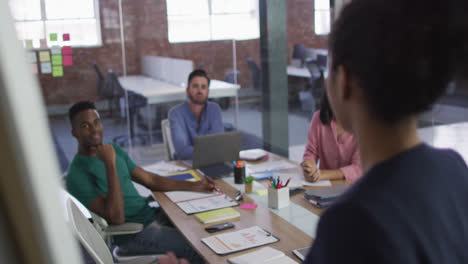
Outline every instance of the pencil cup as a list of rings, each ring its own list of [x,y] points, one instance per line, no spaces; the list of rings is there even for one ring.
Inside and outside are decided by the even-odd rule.
[[[234,182],[237,184],[243,184],[245,179],[245,167],[239,167],[241,168],[235,167],[234,168]]]
[[[289,205],[289,188],[285,187],[284,188],[278,189],[268,188],[268,207],[274,209],[280,209]]]

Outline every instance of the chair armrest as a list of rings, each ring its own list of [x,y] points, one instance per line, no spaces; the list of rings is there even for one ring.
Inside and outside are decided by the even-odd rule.
[[[106,235],[118,235],[133,234],[141,232],[143,229],[143,224],[137,223],[123,223],[125,224],[117,225],[109,225],[104,231]]]

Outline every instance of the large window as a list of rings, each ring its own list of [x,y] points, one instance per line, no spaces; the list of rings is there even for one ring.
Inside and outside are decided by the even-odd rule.
[[[102,44],[99,19],[98,0],[9,0],[12,15],[16,22],[16,29],[19,40],[32,40],[34,48],[40,48],[41,44],[41,40],[48,46],[63,44],[62,34],[70,34],[70,40],[66,44],[74,46],[97,46]],[[49,36],[52,33],[58,33],[57,41],[51,42]]]
[[[166,0],[167,5],[168,33],[169,42],[189,42],[228,39],[234,39],[238,40],[259,38],[258,0]]]
[[[314,2],[314,6],[315,12],[314,10],[315,20],[315,34],[320,35],[324,35],[329,34],[330,30],[330,0],[315,0]]]

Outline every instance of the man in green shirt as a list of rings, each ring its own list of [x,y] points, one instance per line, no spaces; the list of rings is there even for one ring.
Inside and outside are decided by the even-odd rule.
[[[68,191],[92,211],[106,219],[109,224],[121,224],[127,222],[137,222],[145,225],[144,230],[135,236],[129,237],[117,237],[116,242],[123,252],[130,254],[163,254],[169,251],[175,252],[177,256],[191,259],[193,263],[202,263],[203,261],[189,245],[183,237],[171,224],[169,220],[162,210],[149,207],[145,198],[140,196],[131,181],[139,183],[154,191],[165,191],[184,190],[204,192],[211,192],[217,189],[212,179],[205,177],[200,181],[196,182],[180,181],[167,178],[148,172],[137,166],[123,149],[114,144],[102,144],[103,130],[99,114],[92,102],[78,102],[69,109],[69,116],[72,126],[72,135],[78,140],[78,152],[74,158],[67,173],[66,182]]]

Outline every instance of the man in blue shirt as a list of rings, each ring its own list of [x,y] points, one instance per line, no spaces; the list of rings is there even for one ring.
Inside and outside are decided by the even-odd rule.
[[[223,133],[224,129],[221,116],[221,110],[218,104],[214,102],[207,101],[208,97],[210,80],[205,71],[201,69],[197,69],[190,73],[188,80],[188,85],[186,92],[189,100],[174,107],[170,110],[168,115],[170,126],[172,139],[175,150],[174,159],[192,159],[193,151],[193,141],[195,136],[219,133]]]

